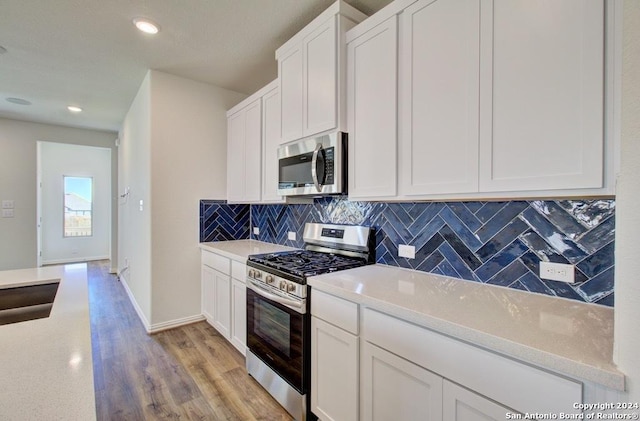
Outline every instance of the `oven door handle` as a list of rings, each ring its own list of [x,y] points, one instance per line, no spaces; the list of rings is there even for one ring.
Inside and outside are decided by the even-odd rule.
[[[268,291],[258,283],[250,278],[247,278],[247,287],[248,287],[257,294],[263,297],[273,301],[277,303],[281,304],[298,312],[303,314],[307,311],[304,307],[304,302],[295,301],[272,293]]]

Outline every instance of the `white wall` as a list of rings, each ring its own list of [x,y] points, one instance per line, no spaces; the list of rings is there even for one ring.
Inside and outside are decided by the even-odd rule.
[[[119,217],[118,250],[119,273],[122,281],[133,298],[133,303],[144,324],[148,325],[151,318],[151,262],[150,181],[151,177],[150,154],[151,137],[150,114],[151,81],[150,74],[147,74],[125,118],[120,136],[120,145],[118,149],[118,188],[119,196],[129,192],[127,197],[119,199],[118,213]],[[143,210],[140,211],[140,200],[143,200]]]
[[[620,370],[627,375],[628,402],[640,402],[640,329],[638,328],[640,320],[640,259],[638,255],[640,236],[640,3],[636,0],[624,0],[622,89],[621,169],[617,187],[616,233],[615,300],[615,358]]]
[[[41,191],[41,213],[42,217],[41,240],[42,264],[55,264],[82,261],[110,259],[111,223],[111,149],[105,148],[49,142],[39,142],[40,151]],[[64,176],[92,177],[92,232],[90,236],[82,237],[64,237],[64,209]]]
[[[200,318],[199,203],[200,199],[226,199],[226,110],[244,99],[245,95],[156,71],[149,71],[127,116],[121,132],[121,144],[119,150],[119,189],[122,194],[127,186],[131,188],[131,195],[126,204],[120,206],[119,261],[123,270],[125,258],[131,268],[123,272],[124,280],[147,330],[153,331]],[[144,200],[143,211],[139,207],[139,200]]]
[[[151,71],[151,116],[152,138],[151,152],[152,230],[152,325],[200,315],[200,252],[198,247],[199,237],[199,199],[226,199],[226,111],[246,97],[242,94],[159,72]]]
[[[114,143],[117,133],[72,128],[0,118],[0,200],[11,199],[15,201],[15,218],[0,218],[0,270],[34,267],[37,265],[36,208],[37,141],[47,141],[112,148],[112,185],[116,186],[117,174],[117,158]],[[117,226],[116,213],[114,208],[112,224],[112,256],[116,256],[117,238]],[[112,194],[115,207],[115,190]]]

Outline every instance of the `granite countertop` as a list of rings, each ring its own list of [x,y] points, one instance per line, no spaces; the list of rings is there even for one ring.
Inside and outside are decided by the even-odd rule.
[[[245,240],[236,240],[213,242],[208,242],[200,243],[200,249],[212,252],[219,254],[231,259],[243,262],[247,260],[248,256],[254,254],[273,253],[283,251],[297,250],[295,248],[254,240],[249,239]]]
[[[359,268],[311,277],[307,280],[311,287],[406,320],[447,335],[539,367],[580,379],[587,380],[617,390],[624,390],[624,375],[618,371],[613,361],[614,312],[612,308],[451,278],[417,271],[377,264]]]
[[[3,419],[38,420],[96,420],[88,294],[86,264],[70,265],[6,271],[0,271],[0,289],[60,281],[49,317],[0,326],[0,353],[3,357],[2,372],[0,379],[0,406]]]

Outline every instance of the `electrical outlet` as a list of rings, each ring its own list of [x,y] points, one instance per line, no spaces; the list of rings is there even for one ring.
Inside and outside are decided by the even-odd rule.
[[[292,241],[296,241],[296,232],[290,231],[288,233],[288,239]]]
[[[398,248],[398,256],[410,259],[414,259],[415,257],[415,246],[405,245],[401,244]]]
[[[14,200],[2,200],[2,209],[14,209]]]
[[[2,209],[2,217],[5,218],[13,218],[14,216],[14,209]]]
[[[255,235],[259,235],[260,232],[259,227],[254,227],[253,230],[253,234]]]
[[[540,264],[540,278],[545,279],[559,281],[569,283],[573,283],[575,280],[575,270],[574,265],[548,262],[541,261]]]

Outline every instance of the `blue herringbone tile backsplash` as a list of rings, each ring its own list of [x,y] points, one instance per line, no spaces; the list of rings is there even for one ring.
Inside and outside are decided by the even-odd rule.
[[[227,205],[226,201],[206,200],[200,200],[200,242],[223,241],[249,238],[250,218],[250,205]]]
[[[251,237],[264,241],[298,247],[303,247],[302,233],[305,222],[318,222],[375,226],[378,230],[376,256],[378,263],[415,269],[458,278],[492,284],[604,305],[613,306],[614,296],[614,242],[615,200],[571,200],[537,201],[413,203],[385,203],[351,202],[342,198],[322,198],[309,205],[251,205],[252,226],[260,227],[260,235]],[[540,260],[575,264],[576,268],[576,284],[571,284],[542,280],[538,277]],[[414,245],[416,252],[415,259],[398,258],[398,244]],[[294,242],[287,239],[287,231],[296,231],[298,240]]]
[[[219,201],[200,201],[200,241],[215,241],[249,238],[250,226],[258,226],[261,235],[250,237],[263,241],[303,248],[302,234],[305,222],[369,225],[377,228],[376,262],[464,279],[609,306],[614,304],[614,250],[615,200],[571,200],[483,202],[388,203],[352,202],[342,198],[323,198],[306,205],[228,205]],[[539,279],[540,260],[574,264],[576,268],[576,283],[572,285]],[[416,259],[398,258],[398,244],[414,245],[416,252]],[[297,241],[287,240],[288,230],[297,232]]]

